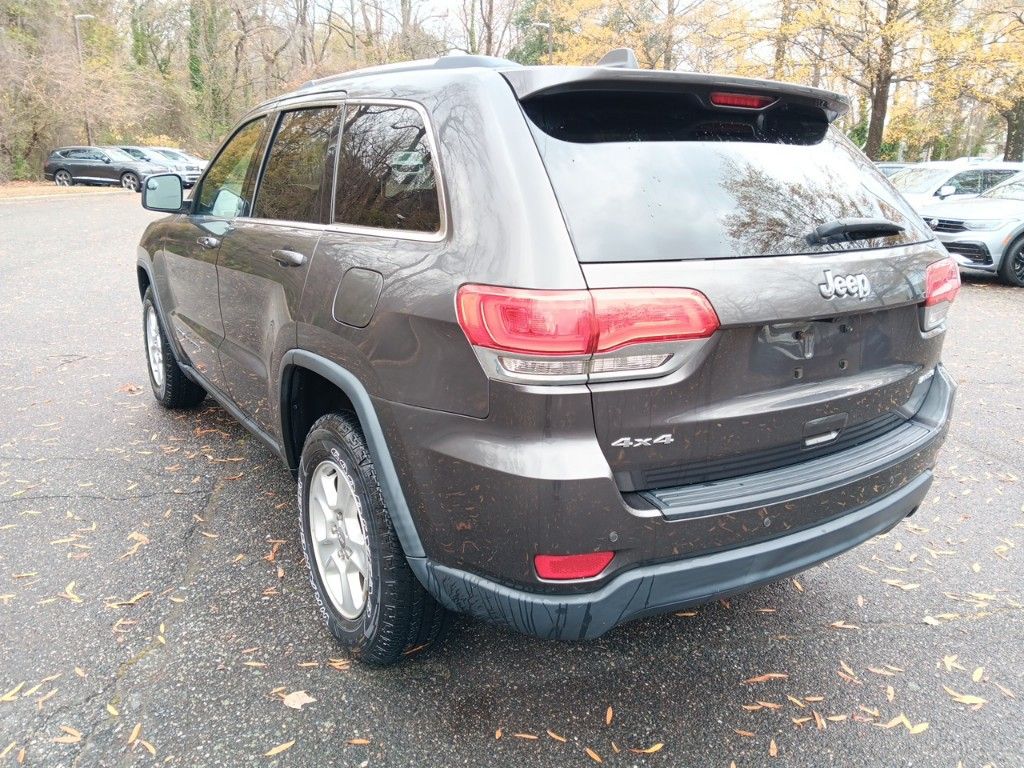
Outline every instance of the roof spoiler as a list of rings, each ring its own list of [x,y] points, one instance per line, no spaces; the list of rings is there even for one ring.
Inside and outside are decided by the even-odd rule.
[[[627,49],[618,49],[606,55],[600,62],[609,62],[596,67],[555,67],[545,66],[505,69],[500,72],[511,86],[519,100],[523,101],[543,95],[586,90],[612,91],[625,90],[670,91],[685,90],[697,92],[726,91],[734,94],[767,95],[782,101],[822,110],[827,120],[831,122],[848,111],[850,105],[846,97],[827,90],[780,82],[739,77],[685,72],[637,69],[626,65],[632,52]]]

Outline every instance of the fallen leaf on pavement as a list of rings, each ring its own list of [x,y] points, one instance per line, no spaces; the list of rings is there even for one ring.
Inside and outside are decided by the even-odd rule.
[[[961,694],[947,686],[943,685],[943,688],[956,702],[977,708],[979,708],[988,702],[986,699],[970,694]]]
[[[783,680],[788,678],[788,675],[784,673],[779,673],[771,672],[749,678],[743,681],[744,684],[757,684],[767,682],[773,680]]]
[[[316,701],[316,699],[308,695],[305,690],[299,690],[290,693],[283,697],[283,702],[286,707],[298,710],[302,710],[304,706]]]
[[[280,754],[291,748],[295,744],[295,740],[290,740],[274,747],[267,751],[263,756],[270,757]]]
[[[659,752],[664,748],[664,744],[659,742],[649,747],[641,749],[639,748],[630,748],[629,751],[638,754],[653,754]]]

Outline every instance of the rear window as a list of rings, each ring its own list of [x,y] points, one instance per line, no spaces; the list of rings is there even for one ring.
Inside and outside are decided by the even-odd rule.
[[[930,240],[932,235],[919,224],[915,214],[859,150],[837,131],[828,127],[822,112],[780,102],[759,113],[708,108],[690,93],[583,91],[535,97],[522,103],[581,262],[607,262],[734,258],[887,247]],[[885,218],[905,228],[899,235],[842,243],[811,245],[807,237],[817,226],[842,218]]]
[[[434,165],[423,120],[415,108],[388,104],[349,104],[343,129],[337,173],[334,220],[341,224],[429,233],[440,230],[441,217]]]

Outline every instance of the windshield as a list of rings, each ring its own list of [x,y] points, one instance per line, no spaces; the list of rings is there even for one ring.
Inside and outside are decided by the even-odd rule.
[[[985,192],[981,197],[996,199],[1000,199],[1024,201],[1024,174],[1021,174]]]
[[[188,158],[181,154],[175,151],[166,149],[158,149],[157,152],[174,161],[179,162],[188,162]]]
[[[126,152],[120,149],[112,147],[104,147],[103,149],[104,153],[108,155],[111,160],[122,162],[134,162],[136,158],[134,158]]]
[[[797,254],[888,247],[931,240],[906,202],[895,193],[866,157],[839,132],[828,128],[824,117],[786,104],[756,115],[710,110],[688,93],[578,91],[534,97],[522,103],[581,262],[606,262],[708,259]],[[808,236],[817,226],[845,218],[883,219],[902,227],[900,234],[829,244],[808,241]]]
[[[947,169],[923,168],[908,168],[893,176],[890,180],[896,188],[905,193],[924,194],[930,194],[945,180],[949,177],[951,172]]]

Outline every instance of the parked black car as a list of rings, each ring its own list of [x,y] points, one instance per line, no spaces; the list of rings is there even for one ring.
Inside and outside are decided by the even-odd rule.
[[[70,186],[78,183],[89,184],[118,185],[133,191],[141,189],[141,181],[149,175],[167,172],[170,168],[170,163],[139,160],[117,147],[107,146],[78,146],[60,148],[52,151],[44,167],[44,177],[60,186]]]
[[[960,287],[958,269],[931,232],[864,155],[830,123],[849,107],[841,96],[817,89],[741,78],[618,67],[527,67],[488,57],[450,57],[329,77],[254,108],[233,130],[186,202],[178,175],[156,175],[144,184],[143,206],[172,214],[149,226],[138,247],[137,271],[151,390],[166,408],[193,407],[210,394],[275,452],[298,478],[300,532],[317,604],[330,631],[360,660],[387,664],[438,640],[449,610],[468,613],[544,638],[596,638],[620,622],[714,599],[806,569],[892,528],[922,504],[949,423],[955,386],[941,364],[947,312]]]

